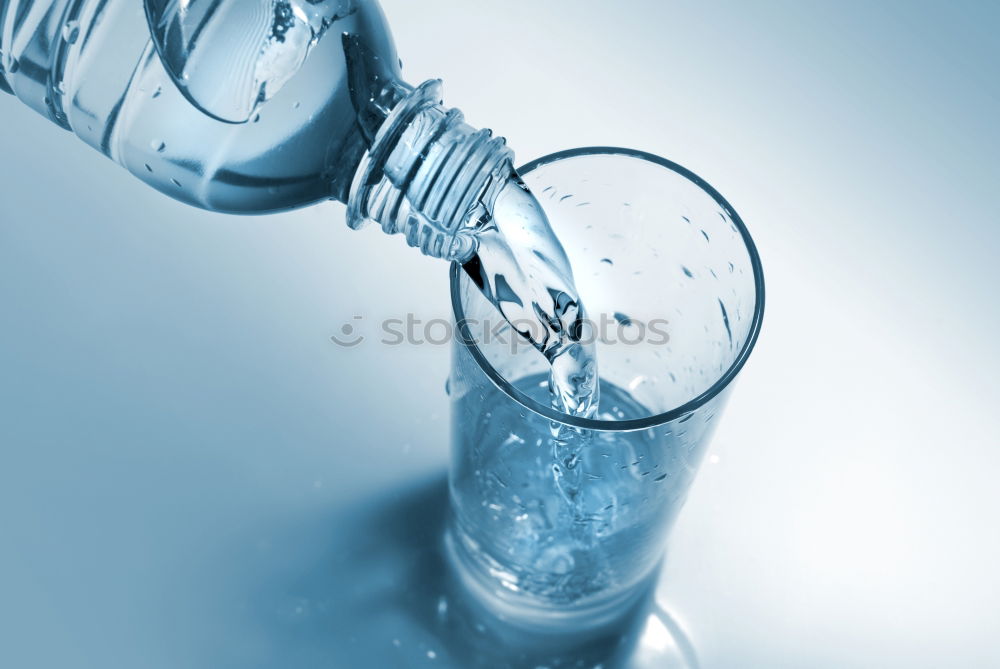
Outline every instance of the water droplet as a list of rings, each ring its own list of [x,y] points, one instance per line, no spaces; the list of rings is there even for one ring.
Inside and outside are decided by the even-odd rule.
[[[724,304],[720,298],[718,301],[720,306],[721,312],[729,343],[730,347],[733,347],[733,342],[732,333],[729,320],[728,313]]]
[[[63,26],[62,33],[63,39],[69,44],[74,44],[78,39],[80,31],[78,21],[74,20],[70,20]]]
[[[710,242],[710,238],[706,231],[702,229],[701,231],[700,229],[701,234],[702,234],[706,241]]]
[[[150,143],[152,149],[157,152],[162,152],[166,149],[166,144],[162,141],[157,139],[153,139]]]
[[[179,181],[174,178],[171,178],[171,182],[177,187],[182,187]]]
[[[599,261],[602,263],[613,266],[613,261],[609,258],[603,258]]]
[[[153,171],[152,167],[147,163],[144,165],[148,172],[152,173]]]
[[[299,101],[295,101],[292,106],[293,109],[297,109],[299,108],[301,104]]]
[[[682,265],[681,268],[683,272],[687,277],[692,278],[693,278],[693,274],[692,273],[687,267]]]
[[[162,87],[158,86],[157,86],[155,90],[152,92],[151,97],[155,99],[156,98],[160,96],[162,92]]]
[[[660,482],[666,479],[667,478],[667,474],[662,474],[654,479],[655,482]]]

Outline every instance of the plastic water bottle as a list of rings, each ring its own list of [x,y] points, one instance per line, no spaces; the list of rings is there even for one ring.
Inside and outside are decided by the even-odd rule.
[[[346,203],[348,223],[354,229],[373,219],[388,233],[403,233],[409,244],[434,257],[468,260],[476,246],[471,229],[512,174],[512,154],[502,139],[464,124],[461,113],[441,106],[439,82],[431,81],[414,88],[400,78],[400,64],[383,13],[373,0],[0,0],[0,87],[171,197],[210,210],[235,213],[264,213],[299,207],[330,198]]]
[[[553,365],[553,388],[565,411],[584,414],[596,407],[598,386],[592,348],[578,343],[576,323],[584,318],[568,261],[540,206],[513,170],[512,153],[501,138],[465,124],[460,111],[442,107],[439,81],[410,86],[400,78],[400,64],[385,19],[374,0],[113,0],[0,0],[0,86],[159,190],[179,200],[217,212],[264,213],[298,207],[331,198],[347,203],[347,222],[353,229],[375,220],[386,233],[399,233],[428,255],[464,263],[505,317],[536,320],[538,328],[522,332]]]

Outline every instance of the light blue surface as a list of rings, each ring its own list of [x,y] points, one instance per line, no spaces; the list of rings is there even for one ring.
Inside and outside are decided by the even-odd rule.
[[[443,76],[447,101],[509,137],[521,160],[587,143],[635,146],[673,159],[708,179],[739,210],[761,248],[770,294],[763,338],[735,389],[708,459],[675,532],[662,596],[686,623],[705,667],[892,667],[987,666],[1000,662],[997,646],[1000,544],[997,533],[998,359],[995,350],[1000,233],[995,206],[1000,100],[997,10],[986,3],[725,2],[707,8],[675,3],[515,2],[469,7],[467,3],[384,1],[409,80]],[[447,455],[446,346],[335,348],[327,338],[358,313],[363,327],[413,309],[427,318],[448,316],[445,267],[374,231],[350,232],[339,204],[265,218],[233,218],[197,211],[166,199],[7,96],[0,104],[0,665],[15,667],[354,667],[398,657],[387,630],[409,625],[371,595],[404,587],[405,551],[365,552],[364,590],[348,596],[350,557],[366,535],[345,518],[383,506],[443,471]],[[431,664],[414,631],[407,661]]]

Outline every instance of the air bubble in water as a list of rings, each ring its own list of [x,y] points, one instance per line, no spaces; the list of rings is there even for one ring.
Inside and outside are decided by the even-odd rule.
[[[78,39],[80,31],[79,22],[75,20],[70,20],[65,23],[62,30],[62,38],[69,44],[74,44]]]

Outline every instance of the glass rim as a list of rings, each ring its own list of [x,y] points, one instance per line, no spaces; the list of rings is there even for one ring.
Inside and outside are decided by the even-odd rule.
[[[744,365],[755,345],[761,328],[764,306],[764,284],[762,267],[758,251],[743,221],[727,200],[706,181],[691,171],[672,161],[648,152],[628,148],[607,146],[589,146],[555,152],[531,161],[516,169],[519,174],[524,175],[542,166],[570,158],[593,155],[620,155],[647,161],[673,171],[692,182],[710,196],[728,215],[740,234],[750,258],[754,278],[755,304],[749,332],[743,345],[731,364],[708,389],[677,407],[642,418],[625,420],[604,420],[574,416],[560,412],[531,398],[515,387],[494,368],[480,349],[469,329],[462,304],[460,292],[462,269],[458,263],[452,263],[449,274],[452,309],[460,335],[455,342],[469,350],[477,364],[499,390],[526,409],[556,422],[584,429],[602,431],[629,431],[645,429],[669,423],[693,412],[717,396],[732,382]]]

